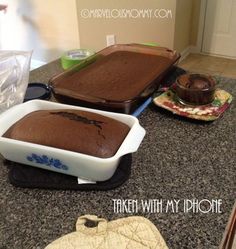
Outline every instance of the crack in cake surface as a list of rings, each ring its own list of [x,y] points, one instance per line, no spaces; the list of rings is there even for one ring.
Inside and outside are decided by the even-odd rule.
[[[78,115],[74,113],[64,112],[51,112],[51,114],[55,115],[59,115],[63,117],[67,118],[74,121],[83,122],[83,123],[93,125],[100,129],[102,129],[102,126],[100,125],[104,124],[104,122],[95,120],[91,120],[85,117]]]

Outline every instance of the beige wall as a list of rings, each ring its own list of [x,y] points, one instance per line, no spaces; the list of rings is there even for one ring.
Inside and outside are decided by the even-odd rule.
[[[188,47],[189,47],[191,38],[191,34],[192,14],[192,10],[193,4],[192,0],[177,0],[176,3],[176,10],[175,27],[174,44],[174,48],[179,52],[181,52]]]
[[[0,1],[9,4],[7,15],[1,15],[0,40],[1,41],[0,48],[5,49],[34,50],[33,57],[34,59],[47,62],[57,58],[65,51],[71,49],[80,47],[93,49],[96,51],[106,47],[106,35],[111,34],[116,34],[116,43],[132,43],[155,42],[159,44],[181,52],[192,44],[195,45],[197,41],[198,27],[201,0],[100,0],[48,0],[43,3],[39,0],[0,0]],[[125,19],[120,18],[114,19],[107,19],[85,18],[81,18],[81,10],[86,9],[152,9],[153,11],[160,8],[171,10],[172,14],[172,18],[164,19],[159,18],[147,19],[149,18]]]
[[[49,0],[45,1],[39,0],[5,0],[4,2],[8,4],[8,10],[6,14],[1,16],[2,21],[1,38],[1,43],[2,49],[34,50],[33,57],[34,59],[42,61],[50,61],[59,57],[63,51],[79,47],[79,42],[78,23],[76,7],[76,0]]]
[[[174,47],[177,51],[182,52],[187,48],[190,46],[196,46],[197,44],[198,32],[199,24],[200,12],[201,0],[176,0],[176,9],[175,30],[174,43]]]
[[[140,43],[145,42],[156,42],[163,46],[176,49],[177,51],[182,52],[191,45],[196,45],[198,32],[198,26],[201,0],[149,0],[145,1],[141,0],[122,0],[118,1],[112,0],[77,0],[78,15],[79,23],[81,47],[86,47],[96,50],[100,50],[106,46],[106,35],[111,34],[115,34],[117,43],[127,43],[136,42]],[[172,19],[145,19],[141,18],[135,19],[106,19],[86,18],[82,18],[81,13],[82,9],[123,9],[121,8],[132,9],[153,9],[153,10],[162,8],[167,9],[171,9],[172,13]]]
[[[198,34],[199,24],[200,16],[201,4],[201,0],[193,0],[193,4],[192,19],[191,36],[191,45],[197,45]]]
[[[94,49],[96,51],[106,47],[106,35],[111,34],[115,34],[117,43],[130,43],[134,42],[138,43],[147,42],[156,42],[162,46],[173,48],[174,43],[175,13],[175,8],[176,0],[118,0],[120,1],[112,0],[77,0],[78,15],[79,21],[80,39],[81,47]],[[163,8],[171,10],[173,17],[168,19],[145,19],[141,18],[133,19],[124,19],[120,18],[116,19],[110,19],[82,18],[80,12],[84,9],[125,9],[123,8],[130,9],[154,9],[152,10]]]

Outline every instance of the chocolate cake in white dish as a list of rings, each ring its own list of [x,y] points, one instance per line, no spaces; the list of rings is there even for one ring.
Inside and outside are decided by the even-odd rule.
[[[124,140],[130,129],[126,124],[105,116],[90,112],[75,110],[61,109],[63,110],[45,110],[35,111],[27,115],[18,121],[5,132],[4,137],[47,146],[81,153],[102,158],[108,158],[114,156],[117,151]]]

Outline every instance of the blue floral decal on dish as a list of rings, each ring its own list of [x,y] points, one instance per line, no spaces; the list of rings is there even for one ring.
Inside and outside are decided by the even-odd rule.
[[[34,163],[45,165],[54,168],[67,171],[68,170],[68,166],[65,165],[58,159],[51,158],[45,155],[39,155],[32,153],[31,155],[27,156],[27,160],[31,162],[36,162]]]

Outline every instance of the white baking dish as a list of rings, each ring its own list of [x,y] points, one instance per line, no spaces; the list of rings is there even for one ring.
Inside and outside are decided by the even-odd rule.
[[[94,181],[104,181],[112,177],[117,167],[122,156],[131,153],[136,152],[145,135],[145,131],[139,124],[138,118],[128,115],[102,111],[80,107],[55,103],[41,100],[33,100],[13,107],[0,115],[0,153],[7,159],[16,162],[41,168],[78,177],[80,178],[87,179]],[[97,113],[120,121],[126,124],[130,127],[130,130],[117,152],[113,157],[103,159],[96,157],[46,146],[30,143],[2,137],[2,136],[13,124],[26,115],[37,110],[48,110],[50,109],[71,109],[82,110]]]

